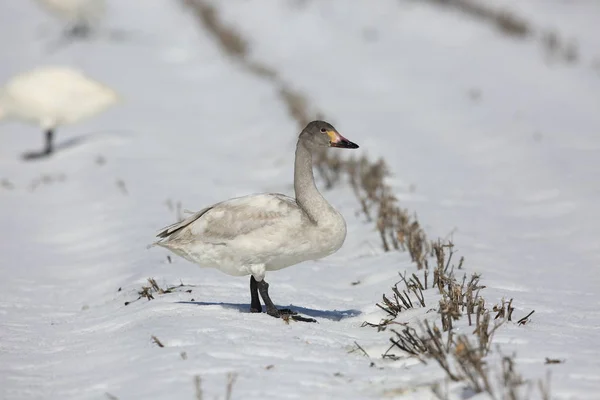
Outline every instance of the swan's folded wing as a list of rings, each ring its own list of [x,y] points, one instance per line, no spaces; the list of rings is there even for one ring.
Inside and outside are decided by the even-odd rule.
[[[275,224],[299,223],[301,212],[294,199],[278,194],[259,194],[232,199],[204,209],[194,214],[185,220],[169,226],[161,231],[157,236],[171,240],[198,240],[206,242],[223,244],[234,239]]]

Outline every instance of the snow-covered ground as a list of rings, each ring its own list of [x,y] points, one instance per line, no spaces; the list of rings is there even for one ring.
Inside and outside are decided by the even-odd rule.
[[[112,1],[106,28],[130,32],[125,41],[94,40],[47,51],[59,27],[31,1],[0,2],[0,82],[25,69],[44,64],[69,64],[118,90],[125,102],[95,118],[57,131],[57,143],[84,136],[84,140],[44,161],[24,164],[18,155],[41,147],[42,135],[36,127],[14,123],[0,125],[0,211],[0,397],[4,399],[58,399],[143,398],[195,398],[193,376],[200,375],[205,398],[224,398],[228,372],[237,373],[233,399],[295,398],[356,399],[390,397],[431,398],[428,385],[445,378],[438,366],[379,360],[389,334],[360,326],[364,320],[376,320],[382,315],[374,305],[397,279],[397,272],[414,269],[406,253],[381,253],[377,234],[355,214],[359,207],[347,186],[324,193],[349,222],[345,247],[329,258],[292,267],[267,276],[274,301],[318,319],[318,324],[289,323],[248,312],[248,280],[198,268],[174,256],[170,264],[163,249],[146,249],[156,231],[176,218],[166,200],[193,210],[230,197],[264,191],[290,193],[295,126],[272,83],[256,77],[221,53],[214,40],[178,1]],[[517,368],[527,379],[539,379],[551,369],[554,398],[599,398],[600,264],[600,183],[600,75],[589,63],[597,57],[600,27],[588,21],[600,11],[593,2],[577,1],[557,18],[565,4],[537,1],[515,9],[542,28],[547,23],[579,40],[586,61],[573,64],[548,64],[538,43],[506,37],[486,23],[433,5],[390,0],[375,2],[259,0],[214,2],[223,19],[249,41],[251,58],[272,66],[286,82],[303,93],[345,136],[361,145],[360,154],[385,157],[394,175],[390,181],[404,206],[416,212],[431,237],[451,235],[466,263],[466,272],[481,272],[488,303],[514,297],[517,317],[535,309],[530,325],[505,325],[495,338],[504,353],[516,352]],[[148,276],[162,285],[192,284],[192,293],[178,292],[130,303]],[[356,341],[370,353],[372,361],[352,350]],[[544,366],[545,357],[567,360],[561,364]],[[152,334],[162,341],[163,349],[152,342]],[[420,318],[420,313],[409,313],[406,320]]]

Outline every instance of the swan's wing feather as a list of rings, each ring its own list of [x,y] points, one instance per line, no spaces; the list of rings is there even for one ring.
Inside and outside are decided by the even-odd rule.
[[[280,194],[257,194],[228,200],[204,209],[194,214],[185,220],[165,228],[157,236],[171,240],[197,240],[221,244],[274,224],[281,223],[295,212],[299,212],[299,207],[294,199]]]

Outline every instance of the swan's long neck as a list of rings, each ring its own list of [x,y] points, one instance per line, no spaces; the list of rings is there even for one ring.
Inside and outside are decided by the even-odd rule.
[[[312,155],[311,151],[304,145],[302,141],[298,141],[296,151],[294,177],[294,186],[297,203],[306,213],[313,222],[317,224],[330,216],[335,212],[331,206],[320,193],[316,187],[313,174]]]

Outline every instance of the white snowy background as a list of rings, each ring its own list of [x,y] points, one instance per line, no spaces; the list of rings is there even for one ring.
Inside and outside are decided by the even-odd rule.
[[[374,305],[404,271],[415,271],[406,253],[383,253],[374,227],[356,215],[359,207],[348,186],[324,192],[326,197],[345,215],[349,227],[346,245],[330,258],[298,265],[267,276],[275,303],[317,318],[318,324],[292,323],[248,312],[248,280],[198,268],[157,248],[146,250],[156,231],[177,218],[166,201],[194,210],[226,198],[270,190],[292,194],[292,157],[297,129],[272,82],[256,77],[226,55],[181,2],[173,0],[112,0],[104,29],[128,32],[125,41],[91,40],[50,50],[62,26],[30,1],[0,1],[0,82],[35,66],[54,64],[75,66],[118,91],[123,103],[94,118],[57,130],[57,143],[64,148],[48,160],[25,163],[19,154],[42,147],[42,134],[37,127],[14,122],[0,124],[0,398],[4,399],[195,399],[194,376],[201,376],[204,398],[224,398],[227,373],[237,373],[232,399],[303,399],[434,398],[427,385],[446,379],[438,365],[380,360],[390,334],[359,326],[366,320],[377,321],[383,314]],[[534,382],[550,372],[553,399],[600,399],[600,224],[600,4],[592,1],[506,0],[494,2],[529,21],[535,32],[526,38],[508,36],[490,23],[428,1],[213,1],[224,22],[236,28],[249,44],[250,58],[269,64],[290,85],[304,94],[342,134],[362,146],[356,153],[385,158],[394,174],[389,181],[404,207],[416,212],[430,237],[451,237],[465,260],[465,271],[481,273],[488,304],[513,297],[518,318],[535,309],[529,325],[505,324],[494,338],[503,354],[516,354],[518,372]],[[554,29],[562,40],[576,44],[577,60],[569,62],[551,57],[544,50],[542,35]],[[149,276],[162,285],[191,284],[192,293],[180,292],[130,303]],[[352,350],[355,341],[366,349],[372,360]],[[566,360],[562,364],[544,365],[545,357]],[[162,349],[152,342],[153,334],[166,345]],[[456,389],[451,398],[465,396]]]

